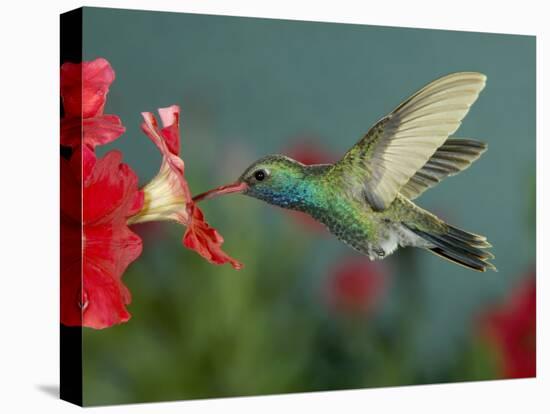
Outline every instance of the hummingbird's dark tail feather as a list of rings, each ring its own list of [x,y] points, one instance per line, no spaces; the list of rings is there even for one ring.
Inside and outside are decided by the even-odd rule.
[[[426,232],[411,226],[406,225],[410,230],[434,246],[427,248],[433,253],[455,263],[477,271],[484,272],[489,269],[497,271],[496,267],[488,261],[494,258],[494,255],[484,249],[491,247],[485,237],[464,231],[453,226],[447,225],[447,233]]]

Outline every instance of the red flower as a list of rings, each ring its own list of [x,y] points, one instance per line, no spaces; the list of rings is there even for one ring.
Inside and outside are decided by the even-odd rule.
[[[128,228],[129,223],[171,219],[188,226],[183,240],[186,246],[195,250],[210,262],[219,264],[228,262],[238,270],[242,265],[221,251],[222,237],[205,222],[201,211],[194,204],[184,176],[184,164],[179,155],[179,108],[175,106],[159,110],[164,128],[158,129],[154,115],[145,112],[142,128],[163,153],[163,161],[158,175],[140,192],[136,175],[129,166],[121,162],[122,154],[113,150],[100,159],[96,159],[95,147],[116,140],[125,130],[117,116],[103,114],[107,94],[115,73],[104,58],[81,64],[64,63],[61,68],[61,92],[65,115],[61,121],[61,144],[72,148],[70,159],[61,158],[61,323],[70,326],[85,326],[99,329],[127,321],[131,317],[126,308],[130,301],[130,293],[122,281],[122,276],[129,264],[138,258],[142,250],[142,239]]]
[[[61,67],[61,76],[60,83],[61,93],[65,115],[67,117],[73,116],[87,118],[103,113],[107,93],[111,84],[115,78],[115,74],[108,61],[102,58],[99,58],[93,61],[80,63],[64,63]]]
[[[62,187],[62,236],[65,243],[65,254],[62,258],[61,303],[61,322],[69,326],[85,326],[98,329],[127,321],[130,316],[125,306],[130,303],[130,293],[121,280],[122,275],[130,263],[140,255],[142,247],[141,239],[128,228],[126,219],[141,209],[143,204],[143,193],[137,189],[137,175],[125,164],[121,163],[121,154],[117,151],[111,151],[100,159],[85,162],[89,167],[84,169],[82,185],[82,213],[75,209],[75,200],[80,200],[80,184],[67,160],[62,159],[61,167]],[[82,230],[82,256],[80,260],[79,252],[70,251],[70,240],[77,240]],[[70,162],[80,165],[79,157],[73,157]],[[82,280],[79,278],[82,264]]]
[[[244,265],[232,258],[222,251],[221,246],[224,241],[221,235],[204,220],[204,216],[202,212],[194,202],[190,202],[189,206],[190,214],[190,221],[187,229],[184,235],[183,244],[188,248],[194,250],[210,262],[216,264],[223,264],[229,262],[233,268],[240,270]]]
[[[502,305],[487,312],[482,318],[483,334],[493,345],[498,351],[501,357],[503,365],[503,376],[507,378],[523,378],[536,376],[536,283],[534,272],[519,285],[505,301]]]
[[[338,311],[354,314],[369,314],[376,306],[379,302],[386,288],[387,274],[382,263],[374,262],[364,258],[348,258],[337,265],[332,271],[328,280],[326,293],[329,305]]]
[[[121,280],[122,276],[128,265],[140,255],[142,247],[140,238],[131,231],[126,224],[127,218],[141,209],[143,202],[143,193],[137,190],[137,177],[130,167],[121,163],[121,153],[112,151],[97,161],[94,151],[96,146],[110,142],[119,137],[125,130],[117,116],[103,114],[107,93],[114,78],[114,71],[104,58],[81,64],[66,63],[61,66],[61,93],[65,115],[61,121],[61,144],[73,148],[71,161],[61,158],[61,322],[68,326],[85,326],[99,329],[127,321],[130,316],[125,306],[130,303],[130,293]]]
[[[160,170],[156,177],[144,187],[145,201],[143,210],[129,220],[130,224],[155,220],[173,220],[187,227],[182,243],[188,248],[194,250],[211,263],[218,264],[230,263],[234,269],[242,269],[242,264],[229,256],[220,248],[224,240],[215,229],[211,228],[205,220],[202,212],[192,199],[188,185],[184,177],[184,161],[179,157],[180,147],[179,116],[179,108],[176,104],[170,107],[158,109],[163,126],[159,128],[156,119],[152,113],[146,112],[142,113],[144,120],[141,126],[145,134],[156,144],[163,156],[163,159]]]
[[[104,115],[103,112],[109,87],[115,78],[115,74],[108,61],[101,57],[93,61],[80,64],[70,63],[64,63],[61,67],[61,77],[60,82],[63,105],[65,115],[61,122],[61,145],[67,146],[78,149],[83,142],[90,149],[94,149],[98,145],[106,144],[116,139],[124,133],[125,129],[117,115]]]

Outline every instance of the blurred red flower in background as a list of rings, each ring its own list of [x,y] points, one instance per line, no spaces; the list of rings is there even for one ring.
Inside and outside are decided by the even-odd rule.
[[[284,153],[296,160],[306,165],[333,163],[339,159],[335,155],[321,146],[319,139],[312,137],[298,137],[292,141],[295,143],[290,147],[286,149]]]
[[[283,153],[296,160],[306,165],[333,163],[338,159],[331,153],[320,145],[318,139],[306,137],[298,137],[292,141],[295,143],[290,147],[286,149]],[[306,230],[319,235],[328,235],[329,233],[325,226],[318,222],[307,214],[299,211],[285,210],[298,223]]]
[[[326,296],[328,304],[336,311],[348,314],[358,314],[369,315],[380,302],[387,288],[388,277],[388,273],[383,263],[379,262],[372,262],[366,258],[354,257],[345,259],[337,264],[330,273],[326,286]]]
[[[140,191],[137,176],[129,166],[121,162],[122,154],[118,151],[110,151],[103,158],[97,159],[94,151],[96,146],[106,144],[118,138],[126,130],[117,116],[103,114],[107,93],[115,77],[114,71],[106,60],[101,58],[80,64],[66,63],[61,66],[61,91],[64,113],[61,123],[61,145],[72,148],[70,158],[61,158],[61,323],[68,326],[85,326],[99,329],[127,321],[131,317],[126,308],[130,301],[130,293],[122,281],[123,272],[142,253],[142,239],[128,228],[129,223],[157,220],[174,220],[187,226],[183,242],[185,246],[196,251],[210,262],[218,264],[229,262],[235,269],[243,266],[220,250],[223,238],[205,222],[203,214],[192,202],[190,192],[183,175],[184,164],[179,155],[179,109],[176,105],[159,110],[164,127],[160,130],[152,113],[143,113],[145,121],[141,127],[155,143],[163,155],[163,161],[158,175]]]
[[[499,306],[486,312],[481,319],[482,334],[495,348],[499,353],[502,364],[502,375],[507,378],[523,378],[536,376],[536,284],[535,275],[532,271],[512,292],[510,296]]]

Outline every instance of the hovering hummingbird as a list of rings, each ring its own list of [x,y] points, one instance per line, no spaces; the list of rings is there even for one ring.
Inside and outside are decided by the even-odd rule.
[[[446,177],[459,173],[472,164],[488,148],[485,143],[469,139],[449,138],[458,128],[485,85],[486,75],[473,72],[461,72],[448,75],[432,82],[407,99],[391,112],[373,125],[368,131],[338,162],[331,164],[306,165],[283,155],[269,155],[258,160],[248,167],[235,183],[219,187],[196,196],[193,200],[198,201],[223,194],[240,193],[285,208],[305,212],[326,226],[337,238],[373,260],[385,258],[399,247],[412,246],[426,249],[453,262],[478,271],[497,270],[490,261],[494,256],[484,249],[491,247],[485,237],[465,231],[448,224],[411,201]]]

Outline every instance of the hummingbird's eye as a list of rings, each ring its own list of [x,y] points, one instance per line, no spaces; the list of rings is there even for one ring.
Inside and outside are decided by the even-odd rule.
[[[263,181],[266,177],[267,174],[266,173],[264,170],[258,170],[254,172],[254,178],[258,181]]]

